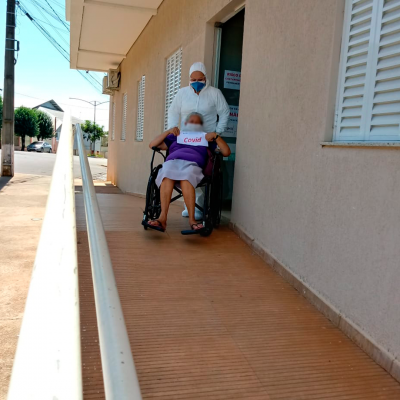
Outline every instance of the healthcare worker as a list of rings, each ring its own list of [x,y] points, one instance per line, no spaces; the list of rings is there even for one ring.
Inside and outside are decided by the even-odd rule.
[[[191,66],[189,74],[189,86],[183,87],[178,91],[169,108],[168,113],[168,130],[177,127],[181,124],[181,129],[187,116],[193,112],[200,113],[203,117],[203,125],[205,133],[215,132],[220,135],[225,131],[227,126],[230,112],[229,107],[222,93],[219,89],[212,87],[207,76],[205,65],[201,62],[196,62]],[[196,191],[196,202],[199,206],[203,207],[204,197],[200,187]],[[202,213],[196,208],[195,218],[199,221],[202,217]],[[188,217],[188,212],[185,205],[185,209],[181,216]]]

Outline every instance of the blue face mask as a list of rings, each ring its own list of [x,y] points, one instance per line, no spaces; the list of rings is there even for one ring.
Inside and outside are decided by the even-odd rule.
[[[197,81],[195,82],[191,82],[190,84],[193,89],[197,92],[199,92],[205,87],[205,83],[203,82]]]

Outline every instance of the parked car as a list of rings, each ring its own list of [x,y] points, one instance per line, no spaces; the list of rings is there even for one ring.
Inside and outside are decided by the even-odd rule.
[[[45,142],[41,141],[37,141],[32,143],[27,146],[27,150],[28,152],[32,151],[41,152],[46,152],[50,153],[52,152],[52,148],[51,145]]]

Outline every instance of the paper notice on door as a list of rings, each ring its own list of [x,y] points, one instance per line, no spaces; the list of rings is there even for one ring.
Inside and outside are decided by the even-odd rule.
[[[235,71],[225,70],[224,75],[224,88],[229,89],[240,90],[241,76],[241,72],[237,71]]]
[[[177,136],[177,143],[182,144],[193,146],[201,146],[208,147],[208,143],[206,139],[205,138],[206,133],[204,132],[182,131],[181,130],[180,135]]]
[[[230,111],[230,113],[227,126],[225,130],[224,135],[226,137],[236,137],[237,135],[238,115],[239,111],[239,107],[237,106],[229,105]]]

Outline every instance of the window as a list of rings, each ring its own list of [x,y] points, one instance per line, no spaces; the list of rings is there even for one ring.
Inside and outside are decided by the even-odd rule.
[[[112,119],[111,136],[111,140],[114,140],[115,138],[115,124],[116,108],[114,100],[112,103]]]
[[[122,118],[122,127],[121,136],[121,140],[125,140],[126,138],[126,128],[127,110],[127,93],[124,93],[123,95],[123,99]]]
[[[168,127],[168,110],[176,94],[180,87],[181,77],[182,55],[182,48],[180,48],[171,56],[167,59],[166,68],[166,90],[165,105],[164,128],[167,129]]]
[[[137,114],[136,139],[138,141],[142,141],[143,139],[144,121],[144,107],[145,85],[145,76],[142,76],[141,80],[138,83],[138,93]]]
[[[346,0],[346,5],[339,79],[338,94],[336,111],[334,141],[400,141],[400,48],[399,44],[400,32],[400,0]]]

